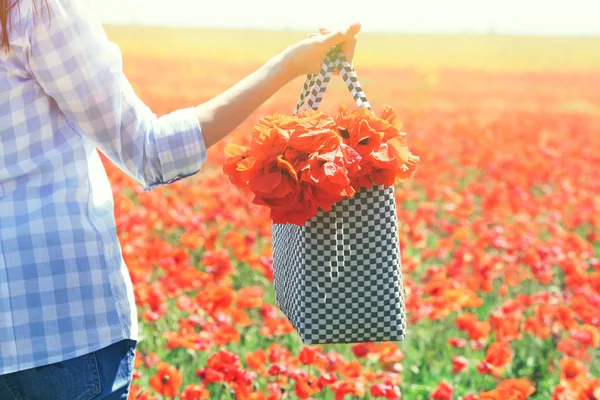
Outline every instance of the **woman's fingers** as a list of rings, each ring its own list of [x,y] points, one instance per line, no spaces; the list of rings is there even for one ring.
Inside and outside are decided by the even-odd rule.
[[[326,40],[332,47],[336,45],[341,44],[342,51],[350,63],[352,63],[358,38],[358,34],[361,28],[359,23],[349,25],[346,29],[335,31],[323,27],[319,28],[319,33],[327,38]],[[339,73],[336,68],[335,74]]]
[[[321,32],[324,37],[324,42],[331,45],[332,47],[339,44],[344,44],[344,43],[353,41],[355,36],[360,32],[361,26],[358,22],[350,25],[343,29],[332,31],[330,31],[324,28]],[[323,32],[327,31],[327,33]]]

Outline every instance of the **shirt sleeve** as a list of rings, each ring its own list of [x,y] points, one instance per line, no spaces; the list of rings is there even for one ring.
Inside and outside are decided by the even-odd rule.
[[[32,13],[32,24],[30,36],[29,66],[33,75],[47,95],[53,98],[71,126],[80,134],[93,141],[98,149],[128,175],[145,186],[144,191],[175,182],[199,172],[206,159],[206,146],[194,108],[182,109],[159,118],[139,99],[123,72],[121,51],[117,45],[109,41],[100,21],[93,14],[89,6],[80,0],[52,0],[48,9],[38,6]]]

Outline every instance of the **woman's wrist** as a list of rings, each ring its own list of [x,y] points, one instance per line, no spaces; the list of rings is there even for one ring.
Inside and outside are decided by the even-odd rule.
[[[267,64],[271,69],[274,79],[274,83],[282,87],[289,82],[301,75],[293,68],[293,53],[290,46],[270,59]]]

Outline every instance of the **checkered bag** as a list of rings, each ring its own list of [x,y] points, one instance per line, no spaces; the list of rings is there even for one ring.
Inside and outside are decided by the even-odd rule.
[[[363,189],[350,198],[335,204],[330,212],[320,212],[302,226],[290,224],[272,224],[274,275],[274,286],[277,304],[297,331],[305,344],[376,342],[405,340],[406,322],[394,187],[375,186],[370,189]],[[317,109],[336,66],[359,107],[370,107],[354,71],[341,51],[337,48],[328,53],[319,75],[308,75],[295,113],[300,111],[304,103],[308,99],[307,108]]]

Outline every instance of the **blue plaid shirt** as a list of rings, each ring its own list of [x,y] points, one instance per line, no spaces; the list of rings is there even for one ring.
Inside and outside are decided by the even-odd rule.
[[[117,237],[111,188],[96,148],[148,190],[191,176],[200,170],[206,158],[206,147],[193,107],[158,118],[139,99],[122,72],[122,59],[119,48],[109,41],[101,25],[82,0],[50,0],[50,14],[41,1],[22,0],[11,12],[10,53],[0,51],[0,375],[69,359],[97,350],[123,339],[137,339],[137,318],[132,286]]]

